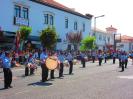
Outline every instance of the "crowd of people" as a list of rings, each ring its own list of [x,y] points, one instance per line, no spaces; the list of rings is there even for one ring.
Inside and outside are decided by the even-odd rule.
[[[102,50],[87,52],[89,51],[80,52],[82,51],[49,51],[45,49],[41,50],[35,49],[37,50],[28,50],[19,52],[17,51],[7,51],[1,50],[0,53],[0,67],[4,68],[3,69],[4,75],[4,87],[5,89],[12,88],[11,84],[12,82],[12,73],[11,68],[20,64],[25,66],[25,76],[33,75],[35,70],[39,66],[41,66],[42,73],[42,77],[41,81],[45,83],[48,79],[49,69],[46,63],[47,58],[51,56],[54,56],[58,66],[57,67],[59,71],[59,78],[65,77],[63,76],[64,66],[69,66],[69,75],[72,75],[73,73],[73,63],[74,65],[77,61],[81,61],[82,67],[85,68],[86,66],[86,61],[92,61],[94,64],[97,59],[99,62],[99,66],[101,66],[104,59],[104,63],[106,63],[108,59],[112,59],[114,61],[111,63],[115,64],[117,58],[118,60],[119,58],[119,67],[121,68],[121,72],[123,72],[126,67],[127,69],[128,60],[129,56],[132,60],[133,58],[133,51],[128,53],[124,51],[113,51],[109,53],[110,52],[102,51]],[[54,76],[54,69],[52,70],[50,70],[50,78],[52,79],[56,78]]]

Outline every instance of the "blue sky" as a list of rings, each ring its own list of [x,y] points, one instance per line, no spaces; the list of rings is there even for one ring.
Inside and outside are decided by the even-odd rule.
[[[89,13],[95,16],[103,15],[104,13],[105,17],[98,18],[97,21],[97,28],[104,30],[106,29],[104,28],[111,26],[111,25],[116,28],[118,29],[118,33],[120,33],[124,35],[126,35],[133,36],[133,29],[132,31],[133,25],[133,13],[132,9],[133,9],[132,3],[133,1],[131,0],[54,0],[61,3],[67,6],[67,7],[74,8],[75,8],[75,10],[83,14]],[[94,19],[92,19],[92,26],[94,23]]]

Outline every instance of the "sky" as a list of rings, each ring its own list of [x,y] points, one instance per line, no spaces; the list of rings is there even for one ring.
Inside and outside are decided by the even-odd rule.
[[[117,33],[119,34],[120,33],[123,35],[133,36],[133,5],[132,6],[133,2],[132,0],[54,0],[70,8],[75,8],[75,10],[83,14],[84,14],[88,13],[94,16],[92,19],[92,28],[94,25],[94,17],[102,15],[106,15],[103,17],[97,18],[96,21],[96,27],[100,29],[105,31],[105,28],[110,27],[111,25],[117,29],[118,29]]]

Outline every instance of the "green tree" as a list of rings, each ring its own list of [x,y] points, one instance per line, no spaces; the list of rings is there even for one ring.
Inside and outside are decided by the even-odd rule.
[[[19,31],[20,33],[20,50],[23,50],[25,40],[26,40],[32,31],[32,28],[30,27],[25,26],[21,26]]]
[[[52,27],[47,27],[47,28],[41,31],[40,39],[43,46],[44,47],[50,50],[53,50],[54,49],[57,42],[57,35],[56,31],[54,27],[50,28]]]
[[[82,51],[86,51],[91,50],[96,48],[95,41],[96,40],[95,37],[91,37],[89,36],[85,38],[81,41],[80,51],[81,50]]]

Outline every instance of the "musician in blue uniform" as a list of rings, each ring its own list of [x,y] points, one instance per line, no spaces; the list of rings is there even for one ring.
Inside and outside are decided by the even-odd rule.
[[[48,56],[45,49],[44,48],[40,56],[41,65],[42,73],[42,82],[43,82],[47,81],[48,75],[48,68],[46,66],[45,61]]]
[[[107,54],[108,53],[104,52],[104,61],[105,59],[104,63],[108,62],[107,61]]]
[[[73,69],[73,58],[71,53],[69,53],[66,58],[68,61],[70,66],[69,71],[69,73],[70,75],[74,73],[72,73]]]
[[[119,72],[123,72],[124,70],[125,58],[124,52],[122,52],[120,59],[121,57],[121,66],[122,70]]]
[[[85,68],[85,64],[86,62],[85,58],[86,56],[84,52],[82,52],[81,55],[81,62],[83,66],[83,68]]]
[[[12,76],[11,65],[11,61],[10,57],[9,52],[6,52],[5,55],[6,56],[2,58],[2,63],[4,75],[4,87],[5,89],[12,88],[11,84],[12,82]]]
[[[103,56],[100,50],[98,54],[99,65],[100,67],[103,59]]]
[[[93,63],[95,63],[96,53],[94,50],[92,53],[92,59]]]
[[[125,52],[125,68],[127,68],[128,60],[129,55]]]
[[[59,78],[62,77],[63,77],[63,72],[64,66],[63,62],[65,61],[65,55],[64,57],[63,52],[60,52],[58,56],[58,58],[60,62],[59,74]]]
[[[119,64],[119,68],[121,68],[121,52],[118,53]]]
[[[114,51],[112,55],[113,59],[113,64],[115,64],[115,62],[117,55]]]

